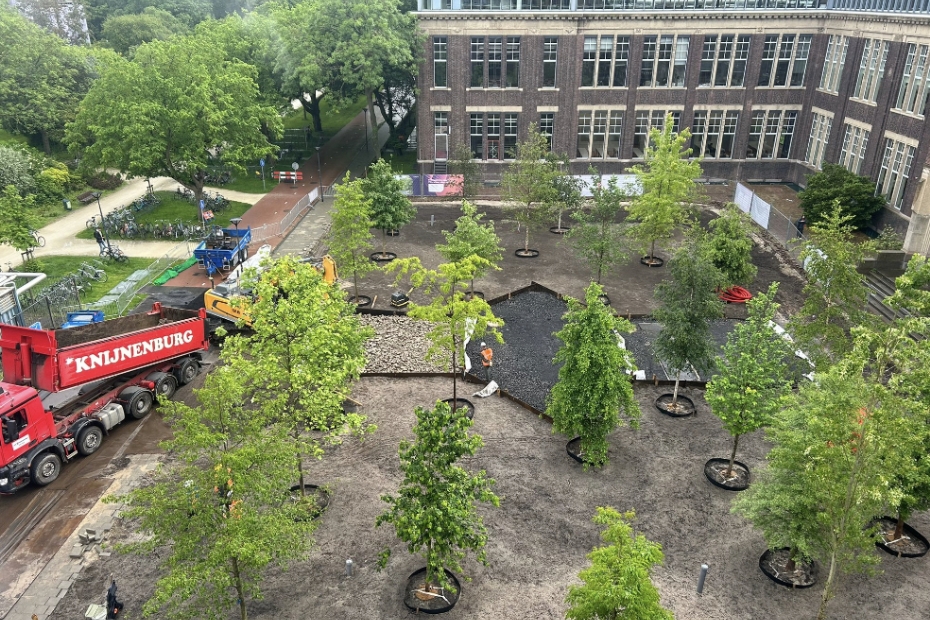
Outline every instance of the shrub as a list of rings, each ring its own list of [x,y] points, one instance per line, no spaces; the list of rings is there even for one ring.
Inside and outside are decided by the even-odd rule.
[[[22,147],[0,145],[0,189],[9,185],[14,186],[19,194],[24,196],[32,192],[35,186],[35,181],[32,171],[32,164],[29,154]]]
[[[36,183],[35,192],[37,203],[42,204],[56,202],[64,197],[65,191],[69,186],[71,178],[69,172],[64,164],[58,164],[42,171],[35,179]]]
[[[86,184],[95,189],[104,190],[114,189],[120,186],[123,182],[122,177],[118,174],[110,174],[104,171],[102,171],[86,177],[85,178]]]

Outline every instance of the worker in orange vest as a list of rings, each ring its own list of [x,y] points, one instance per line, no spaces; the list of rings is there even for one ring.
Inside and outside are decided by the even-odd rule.
[[[482,342],[480,343],[481,351],[480,351],[486,379],[489,383],[491,380],[491,368],[493,365],[493,350],[486,343]]]

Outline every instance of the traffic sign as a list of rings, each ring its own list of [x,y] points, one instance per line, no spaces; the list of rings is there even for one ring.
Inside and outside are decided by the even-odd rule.
[[[297,162],[293,162],[291,167],[292,167],[293,170],[296,171],[299,169],[299,163]]]
[[[262,158],[259,163],[260,163],[260,167],[262,167],[263,168],[266,164],[265,160],[266,159]]]
[[[29,326],[31,330],[32,329],[42,329],[42,327],[41,322],[35,322]]]
[[[199,207],[201,211],[203,211],[205,207],[205,202],[202,198],[199,202]]]

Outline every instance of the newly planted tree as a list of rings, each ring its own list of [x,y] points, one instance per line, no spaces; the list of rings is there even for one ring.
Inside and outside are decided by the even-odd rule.
[[[592,187],[593,203],[588,211],[576,211],[572,215],[577,224],[568,232],[567,237],[576,251],[587,263],[596,277],[596,282],[600,285],[603,273],[615,265],[628,259],[629,253],[626,241],[626,232],[617,219],[628,197],[626,192],[619,186],[616,177],[610,177],[605,187],[601,178],[597,177]]]
[[[556,160],[559,167],[559,173],[554,177],[553,182],[555,193],[553,207],[557,214],[557,222],[555,227],[549,230],[558,234],[562,234],[569,231],[562,226],[563,215],[571,215],[579,208],[583,201],[582,190],[585,184],[583,180],[577,178],[569,172],[563,172],[570,165],[567,155],[562,155]]]
[[[470,256],[475,255],[486,260],[495,268],[502,258],[503,249],[500,244],[500,239],[495,230],[493,221],[489,221],[485,224],[480,223],[485,215],[477,213],[477,207],[464,200],[462,206],[463,215],[456,220],[454,231],[442,231],[447,243],[443,245],[437,245],[437,249],[444,259],[453,263],[459,262]],[[470,283],[470,293],[474,294],[474,279],[483,275],[485,270],[477,268]]]
[[[774,282],[766,293],[762,293],[748,301],[748,319],[729,334],[722,357],[718,362],[719,374],[714,375],[707,385],[705,397],[714,414],[722,420],[724,427],[733,437],[733,445],[728,464],[722,475],[724,482],[732,478],[735,458],[740,437],[768,425],[784,404],[790,389],[790,382],[785,361],[793,354],[785,340],[777,334],[772,326],[779,305],[773,301],[779,285]]]
[[[636,370],[632,353],[619,346],[620,333],[631,333],[634,329],[630,322],[615,315],[600,299],[604,289],[592,282],[585,291],[585,304],[571,297],[567,298],[568,308],[565,325],[556,335],[563,343],[553,362],[564,364],[559,371],[559,379],[549,395],[546,412],[553,420],[553,431],[581,438],[580,455],[586,468],[590,466],[600,467],[608,462],[608,448],[607,435],[625,422],[635,429],[641,413],[633,392],[630,373]]]
[[[691,239],[675,253],[669,264],[671,278],[662,282],[656,287],[655,294],[660,306],[654,311],[653,317],[663,326],[655,342],[655,350],[659,359],[667,363],[670,371],[675,374],[675,384],[669,409],[673,413],[679,410],[678,397],[681,373],[690,366],[705,371],[713,370],[716,353],[716,346],[710,333],[710,322],[723,316],[723,304],[715,292],[722,282],[721,275],[702,249],[696,235],[692,235]]]
[[[360,433],[373,430],[362,415],[344,412],[342,406],[366,363],[364,345],[373,330],[361,326],[355,313],[355,306],[347,301],[339,288],[325,282],[321,273],[310,265],[286,256],[266,266],[252,287],[254,298],[244,309],[251,321],[251,333],[235,335],[225,340],[222,356],[225,362],[235,370],[246,384],[248,397],[254,408],[255,416],[285,429],[292,442],[291,459],[295,458],[301,490],[305,489],[303,461],[305,456],[322,457],[322,444],[337,442],[347,432]]]
[[[727,288],[736,285],[748,286],[755,278],[757,269],[752,260],[753,241],[750,235],[752,224],[748,217],[736,205],[729,203],[717,218],[710,221],[709,226],[710,230],[705,247],[713,263],[723,276],[723,287]]]
[[[404,194],[406,187],[404,181],[395,177],[395,173],[388,161],[381,159],[370,166],[367,178],[361,181],[361,186],[364,197],[370,204],[370,218],[374,227],[382,232],[382,247],[379,259],[385,259],[390,256],[386,249],[386,241],[389,232],[398,230],[411,221],[416,214],[416,210]]]
[[[503,196],[510,206],[514,218],[524,229],[524,247],[517,255],[526,256],[534,255],[529,249],[529,240],[531,229],[546,221],[557,196],[554,180],[559,175],[557,162],[550,156],[547,138],[538,131],[535,124],[531,124],[527,140],[517,145],[517,155],[503,176]]]
[[[481,502],[499,506],[499,498],[491,491],[495,482],[482,471],[472,474],[457,463],[461,458],[474,456],[483,444],[481,437],[467,432],[473,423],[468,417],[454,413],[447,403],[438,402],[433,409],[417,407],[413,442],[402,441],[399,450],[403,479],[397,495],[383,495],[381,499],[389,505],[389,509],[377,518],[376,525],[389,524],[394,528],[398,538],[406,544],[409,552],[422,554],[426,562],[426,577],[422,590],[429,592],[450,586],[445,570],[462,573],[461,563],[469,552],[473,552],[479,562],[486,564],[487,532],[475,503]],[[390,549],[381,554],[381,566],[385,566],[390,556]]]
[[[238,608],[240,620],[246,620],[249,601],[260,598],[264,573],[272,566],[282,567],[307,557],[312,546],[316,522],[300,518],[299,506],[287,500],[284,491],[296,475],[292,445],[280,427],[266,425],[263,419],[246,410],[247,391],[235,369],[223,365],[207,377],[204,388],[195,392],[200,405],[195,408],[169,401],[162,409],[174,435],[162,446],[172,457],[169,464],[158,470],[153,483],[111,500],[124,503],[123,517],[138,526],[142,536],[118,549],[152,558],[152,552],[161,549],[160,574],[153,597],[147,601],[141,613],[146,616],[162,611],[174,618],[225,620],[233,608]]]
[[[360,301],[358,290],[358,278],[377,268],[368,257],[373,248],[371,244],[373,223],[370,217],[371,202],[365,197],[360,180],[350,180],[350,174],[347,172],[342,184],[336,186],[335,204],[331,216],[332,226],[327,237],[329,252],[334,259],[340,271],[352,277],[354,296],[351,302],[356,303]]]
[[[645,258],[647,264],[656,264],[655,248],[657,241],[671,238],[675,231],[687,219],[688,209],[697,189],[695,180],[703,174],[698,160],[690,159],[691,151],[687,146],[690,141],[690,131],[685,129],[678,133],[674,133],[672,118],[667,116],[662,130],[654,128],[650,129],[650,143],[645,154],[645,164],[632,167],[641,188],[641,194],[634,197],[628,209],[629,219],[634,223],[629,232],[632,239],[649,253]]]
[[[481,163],[473,158],[471,150],[467,144],[458,143],[453,147],[452,158],[448,161],[450,174],[457,175],[461,177],[457,184],[462,200],[471,200],[477,196],[482,183]]]
[[[592,565],[578,573],[583,585],[570,587],[566,600],[570,607],[566,612],[566,618],[573,620],[673,620],[674,616],[670,611],[661,606],[659,592],[650,579],[653,568],[662,564],[664,557],[660,544],[648,540],[641,534],[636,534],[630,524],[635,517],[633,510],[622,514],[610,507],[599,507],[592,521],[605,527],[600,536],[608,545],[595,548],[587,555]]]

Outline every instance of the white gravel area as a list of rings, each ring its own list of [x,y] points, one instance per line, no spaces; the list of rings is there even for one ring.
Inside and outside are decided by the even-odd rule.
[[[430,323],[413,319],[403,316],[378,316],[361,314],[359,318],[361,323],[374,328],[376,335],[367,342],[366,347],[368,362],[365,373],[395,372],[399,373],[440,372],[448,372],[450,364],[438,365],[425,360],[430,343],[426,336],[431,327]]]

